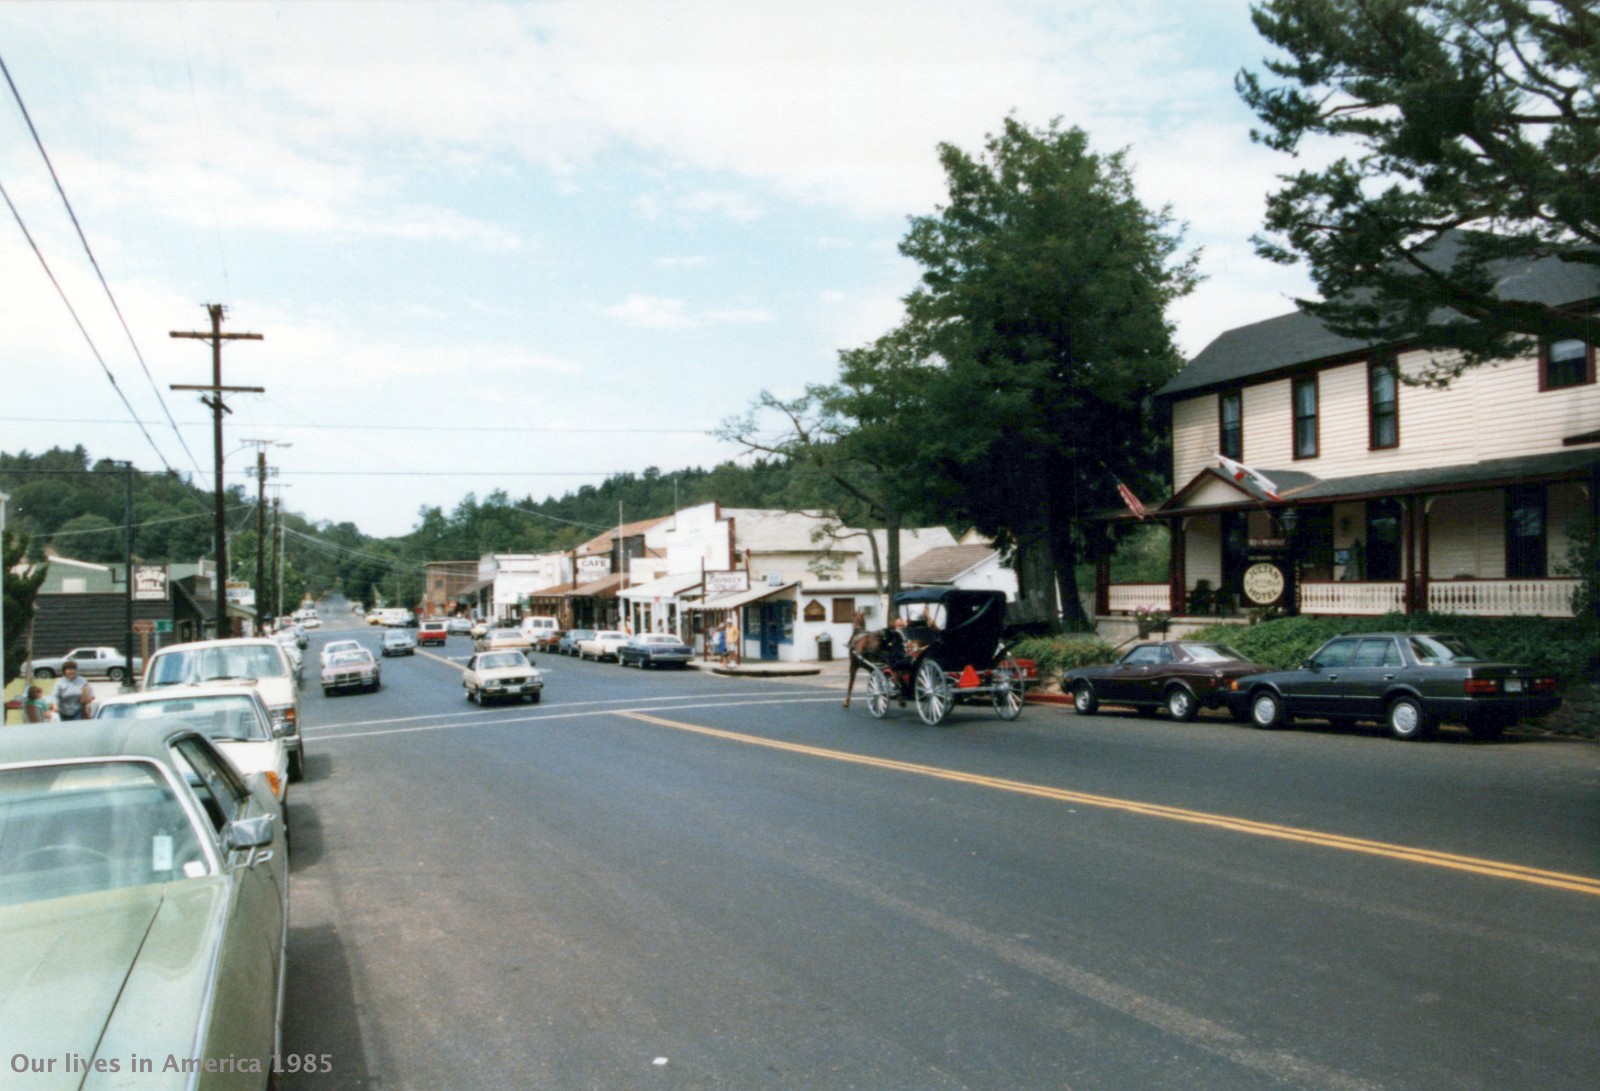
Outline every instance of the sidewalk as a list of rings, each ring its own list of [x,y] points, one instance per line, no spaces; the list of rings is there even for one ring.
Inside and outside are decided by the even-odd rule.
[[[845,660],[797,662],[746,660],[737,664],[721,665],[714,660],[696,659],[689,664],[692,668],[709,673],[733,677],[769,678],[820,676],[843,683],[848,673],[849,662]]]

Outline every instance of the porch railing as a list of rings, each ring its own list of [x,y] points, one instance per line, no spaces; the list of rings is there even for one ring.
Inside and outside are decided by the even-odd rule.
[[[1405,610],[1405,584],[1397,581],[1302,581],[1299,586],[1299,609],[1302,614],[1325,615],[1381,615]]]
[[[1528,615],[1554,617],[1574,617],[1572,602],[1580,581],[1573,579],[1501,579],[1433,580],[1428,583],[1428,608],[1429,612],[1484,616],[1501,616]]]
[[[1129,613],[1141,609],[1148,611],[1169,611],[1171,602],[1169,585],[1165,583],[1150,583],[1136,584],[1111,584],[1108,589],[1108,608],[1111,613]]]

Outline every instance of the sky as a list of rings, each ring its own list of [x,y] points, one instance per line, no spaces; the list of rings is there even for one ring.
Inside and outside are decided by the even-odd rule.
[[[786,398],[837,377],[839,351],[864,346],[896,326],[919,269],[897,252],[911,217],[933,213],[945,196],[940,143],[976,154],[1009,116],[1038,129],[1057,119],[1085,130],[1097,152],[1126,149],[1141,199],[1182,221],[1206,281],[1169,312],[1186,358],[1226,329],[1284,313],[1312,290],[1302,268],[1272,265],[1253,253],[1267,194],[1296,163],[1249,140],[1252,117],[1233,90],[1234,77],[1272,52],[1250,24],[1248,0],[806,0],[581,0],[577,2],[11,2],[0,4],[0,53],[21,101],[0,85],[0,181],[13,208],[0,211],[0,451],[76,446],[150,470],[177,469],[208,490],[214,478],[210,410],[173,385],[211,382],[211,346],[170,333],[209,330],[207,303],[226,307],[225,333],[260,333],[223,348],[223,384],[266,388],[227,396],[226,481],[244,485],[262,439],[286,506],[314,521],[351,522],[371,536],[406,534],[429,505],[449,513],[468,493],[544,500],[621,473],[712,466],[742,453],[711,433],[767,391]],[[67,198],[64,203],[22,110],[23,105]]]

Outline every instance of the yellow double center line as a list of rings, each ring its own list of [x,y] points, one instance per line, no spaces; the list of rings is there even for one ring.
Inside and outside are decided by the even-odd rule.
[[[617,714],[642,722],[739,743],[1047,799],[1222,829],[1244,834],[1313,845],[1554,888],[1600,897],[1600,879],[1489,860],[1156,804],[1079,792],[1036,784],[782,741],[701,726],[630,711]]]

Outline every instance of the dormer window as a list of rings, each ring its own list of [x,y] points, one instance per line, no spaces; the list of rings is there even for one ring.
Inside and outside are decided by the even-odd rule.
[[[1242,421],[1242,395],[1238,390],[1220,395],[1219,407],[1220,454],[1235,460],[1243,460]]]
[[[1540,390],[1552,390],[1590,384],[1596,382],[1594,346],[1578,339],[1566,339],[1545,344],[1541,347]]]

